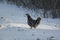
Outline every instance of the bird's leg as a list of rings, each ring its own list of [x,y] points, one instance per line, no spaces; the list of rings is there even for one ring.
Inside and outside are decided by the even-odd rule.
[[[36,27],[33,28],[36,29]]]
[[[32,29],[32,28],[33,27],[29,28]]]

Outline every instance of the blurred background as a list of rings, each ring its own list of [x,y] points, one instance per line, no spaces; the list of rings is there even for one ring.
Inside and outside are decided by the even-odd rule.
[[[26,10],[30,10],[36,13],[35,14],[34,16],[38,16],[38,15],[44,18],[60,18],[60,0],[0,0],[0,4],[1,3],[7,2],[5,3],[12,5],[16,5],[18,8],[22,6],[22,7],[28,9]],[[32,14],[32,13],[31,12],[31,14]]]

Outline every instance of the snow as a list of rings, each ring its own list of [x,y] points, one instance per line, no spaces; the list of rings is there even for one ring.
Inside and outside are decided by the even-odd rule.
[[[6,3],[0,3],[0,40],[60,40],[60,19],[59,18],[53,19],[52,18],[42,18],[42,19],[40,23],[36,29],[30,29],[30,26],[27,24],[27,18],[26,15],[24,14],[29,13],[30,15],[32,15],[32,18],[35,18],[33,16],[34,15],[34,12],[31,11],[31,10],[24,9],[22,6],[20,8],[17,8],[17,6],[15,5],[6,4]],[[31,14],[30,13],[33,13],[33,15]]]
[[[41,40],[45,40],[50,39],[51,36],[55,37],[54,38],[54,40],[60,40],[59,36],[60,37],[59,33],[60,35],[60,30],[48,30],[36,29],[31,29],[18,27],[8,27],[4,29],[1,29],[0,32],[0,40],[37,40],[39,38]]]

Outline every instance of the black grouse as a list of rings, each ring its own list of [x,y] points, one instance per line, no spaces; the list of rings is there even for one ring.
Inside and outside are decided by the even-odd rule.
[[[35,20],[31,18],[32,17],[28,14],[26,14],[27,16],[27,21],[28,25],[32,28],[31,29],[33,28],[31,27],[36,28],[40,22],[41,18],[39,17]]]

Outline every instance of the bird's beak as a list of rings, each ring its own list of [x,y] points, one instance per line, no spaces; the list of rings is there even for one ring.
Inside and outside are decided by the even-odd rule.
[[[27,17],[27,14],[25,14],[25,17]]]

